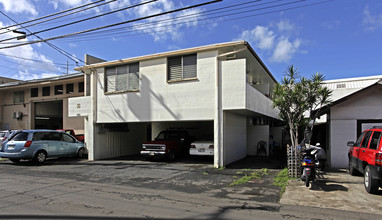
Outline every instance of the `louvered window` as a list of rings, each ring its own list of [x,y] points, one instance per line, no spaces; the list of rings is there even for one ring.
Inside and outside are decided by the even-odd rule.
[[[139,90],[139,63],[133,63],[135,64],[123,65],[106,68],[106,72],[105,76],[106,80],[106,87],[105,91],[107,92],[128,91],[134,91]]]
[[[196,64],[197,60],[196,54],[195,54],[190,55],[173,57],[168,57],[168,81],[177,80],[192,79],[197,77]]]

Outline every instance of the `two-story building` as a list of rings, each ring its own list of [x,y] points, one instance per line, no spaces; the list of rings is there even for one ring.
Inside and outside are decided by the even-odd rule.
[[[116,157],[139,153],[142,142],[153,139],[160,131],[168,129],[187,129],[193,137],[212,135],[214,143],[214,167],[223,166],[249,155],[256,155],[260,141],[267,142],[265,155],[269,155],[268,141],[271,134],[280,145],[282,141],[282,129],[273,125],[278,121],[278,111],[272,108],[272,103],[271,99],[273,88],[277,82],[265,65],[247,42],[238,41],[179,50],[112,61],[105,61],[86,55],[87,65],[75,69],[85,73],[85,97],[69,98],[69,117],[85,116],[85,141],[89,151],[89,160],[95,160]]]
[[[63,129],[73,129],[79,133],[84,133],[84,124],[83,119],[73,118],[68,117],[68,98],[80,96],[84,96],[84,77],[83,73],[76,73],[48,78],[23,81],[3,78],[0,80],[5,83],[0,84],[0,126],[2,130],[15,129]]]

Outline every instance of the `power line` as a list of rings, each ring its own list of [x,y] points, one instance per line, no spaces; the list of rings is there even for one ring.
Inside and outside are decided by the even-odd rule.
[[[65,66],[65,68],[68,64],[61,63],[49,62],[43,61],[41,60],[31,59],[23,57],[16,56],[12,55],[4,54],[5,53],[0,53],[0,56],[3,56],[10,57],[22,60],[37,62],[45,63],[50,64],[58,65],[58,66],[62,65],[60,66]],[[76,66],[78,65],[69,64],[69,66]]]
[[[79,34],[86,33],[103,29],[121,25],[138,21],[147,19],[164,15],[189,9],[190,9],[206,5],[222,1],[223,0],[213,0],[211,1],[194,5],[176,9],[174,10],[164,12],[151,15],[126,21],[112,24],[96,28],[86,30],[74,33],[62,35],[45,39],[44,41],[48,41],[67,37]],[[33,41],[10,46],[2,47],[0,49],[5,49],[12,48],[20,46],[32,44],[42,42],[41,40],[36,40],[38,41]]]
[[[86,63],[85,62],[78,58],[75,58],[78,60],[73,59],[71,55],[69,53],[58,47],[49,42],[46,41],[40,37],[36,34],[32,34],[35,36],[43,42],[44,42],[49,46],[65,56],[73,61],[78,65],[78,61],[81,61],[82,63]],[[9,19],[15,23],[17,24],[19,23],[1,11],[0,12],[2,14]],[[31,33],[27,28],[23,28],[26,30],[30,33]],[[21,24],[20,26],[22,27]]]
[[[25,35],[27,37],[29,36],[38,34],[49,31],[64,27],[79,23],[96,18],[114,13],[124,10],[129,9],[147,4],[158,1],[159,0],[150,0],[148,1],[126,7],[121,9],[112,11],[107,13],[102,14],[91,17],[76,21],[64,24],[46,29],[42,30],[32,33]],[[6,39],[0,40],[0,42],[16,39],[18,37],[12,37]]]
[[[183,20],[202,15],[206,15],[219,14],[224,12],[245,9],[273,3],[282,1],[286,0],[276,0],[269,2],[238,8],[224,11],[220,12],[210,13],[212,12],[221,10],[255,3],[262,0],[254,0],[250,1],[233,5],[223,7],[202,12],[199,12],[176,17],[174,18],[169,18],[135,25],[125,27],[121,27],[107,30],[97,31],[90,33],[81,34],[71,37],[74,38],[78,38],[87,36],[92,35],[100,35],[100,33],[108,32],[102,35],[109,35],[117,33],[121,33],[134,31],[135,30],[122,31],[116,32],[119,30],[124,30],[128,28],[135,28],[144,26],[151,27],[152,24],[159,24],[166,21],[169,23],[174,20],[177,21]],[[246,11],[238,13],[244,13],[276,7],[292,4],[307,0],[297,0],[299,1],[292,2],[261,8]],[[170,26],[179,24],[188,23],[187,22],[171,23]],[[197,21],[211,19],[210,17],[205,19],[200,19]],[[145,30],[143,28],[137,30]],[[226,14],[222,16],[227,16]],[[215,16],[211,18],[216,18]]]
[[[202,21],[204,20],[209,21],[209,22],[202,24],[205,25],[213,23],[224,22],[243,19],[251,17],[259,16],[269,14],[298,9],[298,8],[302,8],[316,5],[323,4],[330,2],[335,0],[328,0],[324,1],[315,3],[302,5],[293,7],[285,8],[271,11],[243,16],[233,18],[229,19],[224,19],[224,17],[246,13],[249,11],[243,12],[231,13],[231,14],[212,17],[198,20],[198,21]],[[178,23],[166,25],[160,27],[166,27],[171,26],[172,28],[167,30],[159,31],[153,31],[146,33],[129,34],[123,35],[119,35],[119,37],[124,37],[135,36],[139,35],[156,33],[161,32],[165,32],[188,28],[186,27],[174,27],[174,25],[182,24],[183,23],[187,23],[187,21],[185,22]],[[78,40],[78,38],[85,38],[86,36],[86,41],[93,40],[88,37],[89,36],[80,35],[78,36],[71,36],[70,39],[71,41],[75,37],[77,42],[84,40]],[[117,33],[120,33],[136,32],[138,31],[147,30],[144,28],[136,30],[121,31]],[[103,36],[110,35],[109,33],[105,34],[98,33],[98,35]],[[96,40],[100,39],[104,39],[104,37],[97,37],[99,38],[94,37],[93,39]],[[69,40],[69,39],[62,39],[59,41],[64,41]],[[211,19],[219,19],[216,21]],[[150,25],[150,23],[146,23],[144,24]],[[191,25],[194,26],[196,25]]]
[[[19,23],[19,25],[21,25],[32,22],[43,19],[54,16],[59,14],[66,13],[66,12],[78,9],[84,7],[94,4],[96,4],[102,1],[106,1],[104,0],[97,0],[99,1],[89,3],[84,5],[83,5],[73,8],[58,12],[48,15],[38,18],[23,22]],[[16,24],[14,25],[12,25],[0,28],[0,30],[7,29],[12,27],[19,26]]]
[[[60,18],[74,14],[91,9],[97,7],[99,7],[103,5],[111,3],[118,0],[113,0],[97,5],[93,6],[83,9],[72,12],[62,15],[48,19],[38,22],[34,23],[24,26],[19,25],[20,27],[25,28],[29,27],[43,23]],[[2,32],[1,31],[0,35],[3,34],[14,31],[14,30],[9,30],[8,28],[8,31]],[[105,0],[101,0],[103,1]],[[16,30],[18,29],[14,29]]]

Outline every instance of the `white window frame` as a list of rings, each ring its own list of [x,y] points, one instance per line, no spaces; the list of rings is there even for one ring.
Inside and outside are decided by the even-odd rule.
[[[185,55],[170,57],[167,58],[167,81],[170,82],[182,81],[189,80],[193,80],[197,79],[197,54],[187,54],[189,55]],[[175,66],[170,66],[170,62],[172,62],[176,59],[180,59],[180,65],[179,63],[181,70],[175,75],[179,75],[177,77],[173,77],[171,76],[176,74],[171,74],[171,68]],[[185,65],[185,58],[186,58],[189,57],[194,60],[189,60],[195,62],[190,64],[192,65]],[[192,72],[190,73],[186,73],[190,71]],[[189,75],[191,76],[186,76]]]
[[[139,63],[130,63],[132,64],[127,64],[109,67],[105,67],[105,71],[104,75],[105,79],[105,93],[112,93],[131,92],[135,92],[140,91],[140,82]],[[138,71],[136,72],[130,72],[132,67],[138,67]],[[111,70],[114,69],[113,75],[108,75],[108,70]],[[117,72],[122,70],[124,72],[121,74],[117,74],[119,73]],[[125,79],[125,82],[121,81]]]

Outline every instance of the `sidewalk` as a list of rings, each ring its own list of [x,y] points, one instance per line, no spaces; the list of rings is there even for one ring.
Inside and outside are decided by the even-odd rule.
[[[366,192],[364,188],[362,176],[351,176],[344,170],[339,170],[319,173],[317,181],[313,184],[313,188],[305,186],[304,182],[295,180],[290,180],[286,191],[283,195],[280,201],[281,204],[293,205],[310,206],[358,212],[382,215],[382,192],[378,195],[373,195]]]

